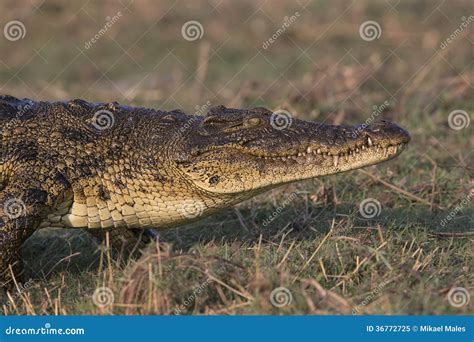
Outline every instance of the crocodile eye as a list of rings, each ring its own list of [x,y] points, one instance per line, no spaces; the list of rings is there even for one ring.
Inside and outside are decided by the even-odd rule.
[[[176,116],[169,114],[168,114],[164,116],[163,115],[162,120],[167,121],[176,122],[177,120]]]
[[[223,117],[213,115],[209,115],[204,118],[202,122],[203,125],[212,125],[225,124],[226,122]]]
[[[249,119],[247,120],[249,121],[247,121],[249,125],[254,126],[259,126],[263,122],[261,118],[257,117],[253,117]]]

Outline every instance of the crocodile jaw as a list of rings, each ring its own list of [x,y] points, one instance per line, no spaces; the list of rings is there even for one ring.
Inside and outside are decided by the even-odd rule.
[[[215,151],[206,156],[202,156],[200,162],[193,164],[193,168],[204,171],[202,173],[189,171],[188,178],[193,181],[195,185],[204,190],[215,193],[228,194],[234,194],[244,192],[253,192],[259,189],[278,186],[282,184],[316,177],[344,172],[387,161],[399,155],[407,147],[406,143],[385,146],[377,145],[365,146],[339,154],[334,154],[316,149],[308,148],[304,151],[286,156],[257,156],[249,154],[243,154],[236,150],[230,150]],[[240,167],[234,167],[234,163],[239,163]],[[233,163],[226,163],[232,159]]]
[[[220,137],[212,137],[214,143],[207,146],[198,146],[188,159],[176,165],[185,178],[201,190],[214,194],[233,195],[248,193],[252,195],[266,189],[290,182],[348,171],[383,162],[393,158],[400,154],[410,140],[408,133],[395,124],[384,121],[365,127],[357,126],[333,126],[296,120],[292,128],[279,133],[268,129],[261,130],[262,138],[258,137],[258,131],[250,132],[254,139],[249,139],[245,131],[227,131]]]

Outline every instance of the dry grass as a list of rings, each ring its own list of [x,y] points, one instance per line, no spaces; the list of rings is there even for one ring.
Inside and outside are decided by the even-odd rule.
[[[455,109],[473,113],[473,24],[443,50],[439,45],[458,28],[462,17],[472,15],[470,1],[453,1],[440,6],[431,1],[401,1],[393,10],[387,2],[354,1],[274,2],[167,2],[136,1],[127,10],[113,2],[90,2],[81,10],[81,3],[48,2],[33,12],[29,1],[12,1],[12,12],[0,14],[3,22],[19,17],[27,26],[26,38],[16,43],[1,40],[1,92],[23,97],[60,99],[80,97],[90,100],[113,101],[166,109],[179,108],[191,112],[208,102],[243,107],[263,105],[272,109],[285,108],[298,117],[333,123],[360,123],[370,119],[373,105],[390,104],[379,118],[393,119],[412,133],[411,147],[393,162],[363,170],[289,185],[253,199],[213,217],[184,228],[161,233],[159,245],[149,245],[140,258],[129,258],[99,247],[86,232],[54,230],[39,231],[24,244],[23,253],[27,266],[27,286],[3,299],[5,314],[352,314],[473,314],[473,301],[457,309],[448,303],[447,294],[454,286],[474,290],[472,235],[474,223],[472,199],[474,163],[472,125],[457,132],[448,126],[448,114]],[[123,17],[90,50],[82,46],[104,25],[104,17],[123,10]],[[188,20],[199,20],[205,29],[202,40],[187,42],[181,37],[181,26]],[[359,25],[366,20],[376,20],[382,26],[381,38],[367,43],[359,37]],[[381,214],[372,219],[361,218],[358,205],[366,198],[376,198],[381,204]],[[99,309],[91,299],[96,288],[106,286],[115,294],[113,304]],[[267,50],[261,46],[296,10],[302,14]],[[273,289],[284,287],[291,292],[291,304],[278,308],[269,301]],[[268,226],[262,223],[280,206],[283,211]],[[453,211],[455,217],[444,227],[440,223]],[[296,191],[298,195],[282,208],[289,195]]]

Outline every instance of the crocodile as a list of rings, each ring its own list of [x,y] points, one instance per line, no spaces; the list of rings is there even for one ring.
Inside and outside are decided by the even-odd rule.
[[[336,125],[299,120],[284,112],[273,112],[265,108],[237,109],[215,106],[204,115],[188,115],[179,110],[166,111],[109,103],[90,103],[80,99],[53,102],[21,99],[5,95],[0,97],[0,283],[6,289],[17,275],[21,275],[22,264],[19,252],[22,243],[36,230],[44,227],[85,228],[99,236],[113,231],[120,235],[147,229],[162,229],[176,227],[212,214],[282,184],[348,171],[389,160],[400,154],[411,138],[409,134],[396,124],[384,120],[358,126]]]

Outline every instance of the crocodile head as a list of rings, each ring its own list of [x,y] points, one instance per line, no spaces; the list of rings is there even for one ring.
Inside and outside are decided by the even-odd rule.
[[[212,193],[229,194],[251,194],[285,183],[352,170],[392,159],[400,153],[411,138],[407,132],[395,124],[387,121],[382,121],[366,126],[337,126],[320,123],[298,120],[279,113],[273,113],[263,108],[248,110],[227,109],[223,106],[212,108],[206,116],[194,122],[192,129],[180,143],[186,145],[181,151],[177,159],[178,168],[185,177],[201,189]]]

